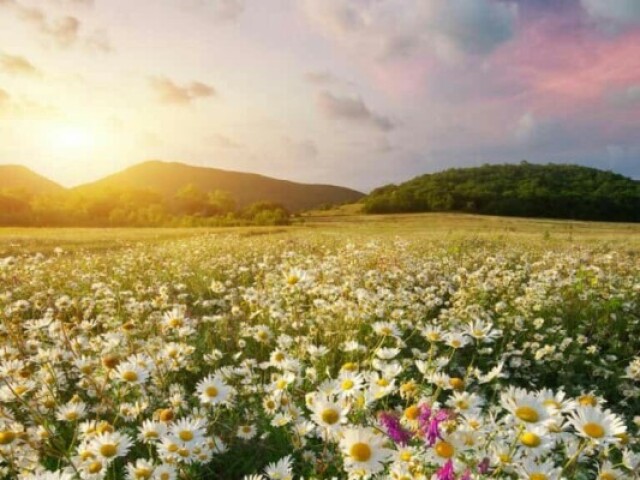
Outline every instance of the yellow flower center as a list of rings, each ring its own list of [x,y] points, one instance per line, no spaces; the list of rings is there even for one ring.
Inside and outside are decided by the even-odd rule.
[[[139,467],[135,469],[135,475],[137,479],[147,479],[151,478],[152,472],[152,470],[148,468],[144,467]]]
[[[184,458],[188,457],[189,456],[189,452],[186,448],[182,448],[178,450],[178,455],[179,455]]]
[[[543,402],[544,405],[548,407],[553,407],[557,409],[561,409],[561,404],[555,400],[553,399],[548,399]]]
[[[528,447],[538,447],[541,443],[541,438],[536,434],[532,432],[525,432],[520,435],[520,442],[524,445]]]
[[[102,469],[103,466],[101,462],[97,461],[96,461],[89,463],[88,469],[87,469],[90,474],[95,474],[99,473]]]
[[[282,390],[286,388],[287,384],[288,383],[284,380],[282,379],[278,381],[276,385],[279,390]]]
[[[130,382],[134,382],[138,380],[138,374],[134,371],[130,370],[126,370],[128,371],[123,372],[122,377],[125,381]]]
[[[352,362],[346,362],[341,368],[342,370],[349,371],[356,371],[358,367],[356,363]]]
[[[275,361],[280,362],[282,362],[286,358],[284,354],[281,352],[279,352],[274,355],[274,357]]]
[[[70,421],[74,421],[77,420],[79,415],[78,414],[76,411],[70,411],[65,414],[65,416],[66,420]]]
[[[463,379],[456,377],[452,377],[449,381],[450,384],[452,388],[459,391],[464,390],[465,386],[465,383]]]
[[[0,433],[0,445],[6,445],[10,444],[15,440],[16,436],[14,432],[12,431],[3,431],[1,432]]]
[[[193,440],[194,436],[193,432],[187,430],[183,430],[179,432],[179,438],[183,441],[187,442]]]
[[[170,480],[170,474],[166,472],[164,472],[160,474],[160,480]]]
[[[14,388],[15,393],[20,396],[28,390],[27,386],[19,385]]]
[[[520,406],[515,411],[515,415],[520,419],[526,422],[531,423],[536,423],[539,419],[539,414],[534,408],[526,406]]]
[[[389,385],[389,381],[388,380],[384,378],[379,378],[381,379],[378,379],[376,383],[377,383],[378,386],[385,387]]]
[[[174,328],[181,327],[183,324],[183,320],[179,318],[171,318],[168,323],[170,327]]]
[[[601,472],[598,478],[600,480],[616,480],[617,478],[613,473],[607,472]]]
[[[594,396],[590,395],[582,395],[578,400],[579,404],[583,406],[593,406],[593,407],[597,406],[597,400]]]
[[[369,445],[365,443],[356,443],[351,446],[349,453],[351,458],[358,462],[364,462],[368,461],[371,457],[372,453],[371,449]]]
[[[450,458],[454,455],[455,451],[454,447],[450,443],[442,441],[437,443],[434,448],[437,455],[443,458]]]
[[[602,438],[605,434],[605,429],[600,425],[595,423],[586,423],[583,427],[583,431],[589,436],[593,438]]]
[[[99,450],[101,455],[104,457],[109,458],[114,457],[117,453],[117,445],[115,444],[110,443],[106,443],[101,446]]]
[[[416,405],[412,405],[407,408],[406,408],[404,412],[405,416],[408,420],[415,420],[418,418],[420,411],[419,407]]]
[[[400,454],[400,459],[404,462],[408,462],[412,460],[412,456],[411,452],[407,451],[405,451]]]
[[[321,415],[322,421],[330,425],[332,425],[338,422],[339,418],[339,414],[335,409],[327,408],[322,411]]]
[[[167,448],[168,452],[172,453],[176,453],[179,449],[179,446],[176,444],[172,443],[167,446]]]
[[[500,462],[505,464],[510,463],[511,459],[511,457],[509,454],[503,453],[498,456]]]
[[[159,416],[160,420],[164,422],[168,422],[172,420],[174,416],[172,410],[170,409],[164,409],[160,411]]]
[[[341,387],[344,390],[349,390],[353,388],[354,387],[354,383],[351,379],[347,379],[342,382]]]
[[[529,480],[548,480],[548,476],[543,473],[537,472],[533,473],[532,472],[529,476]]]
[[[213,398],[218,396],[219,392],[217,388],[213,386],[210,386],[205,389],[206,396]]]

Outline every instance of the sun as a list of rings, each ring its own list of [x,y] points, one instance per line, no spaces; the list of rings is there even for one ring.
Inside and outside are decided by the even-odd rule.
[[[55,147],[62,150],[85,150],[89,149],[95,145],[95,134],[90,128],[80,125],[70,125],[62,125],[54,127],[51,132],[51,139],[54,146]]]

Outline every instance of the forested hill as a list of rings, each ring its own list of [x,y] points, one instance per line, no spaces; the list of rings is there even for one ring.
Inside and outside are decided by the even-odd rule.
[[[376,189],[363,199],[365,212],[372,213],[428,212],[433,211],[443,212],[450,211],[496,215],[614,221],[640,221],[640,182],[611,172],[574,165],[554,164],[541,165],[524,162],[519,164],[485,165],[480,167],[451,169],[438,173],[422,175],[399,185],[389,185]]]

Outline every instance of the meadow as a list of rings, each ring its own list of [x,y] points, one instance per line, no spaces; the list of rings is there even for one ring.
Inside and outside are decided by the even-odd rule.
[[[201,229],[0,229],[0,479],[58,480],[295,479],[368,478],[460,480],[481,479],[640,479],[640,225],[537,220],[445,214],[362,216],[352,211],[318,211],[298,220],[293,226]]]

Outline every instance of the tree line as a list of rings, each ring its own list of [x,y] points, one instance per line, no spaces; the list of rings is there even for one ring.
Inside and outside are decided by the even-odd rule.
[[[165,196],[151,189],[117,188],[106,188],[91,192],[71,190],[59,193],[37,194],[18,188],[0,190],[0,225],[9,226],[79,226],[100,227],[219,226],[248,225],[285,225],[290,223],[290,214],[282,205],[270,202],[259,202],[240,208],[229,193],[219,190],[206,192],[193,185],[187,185],[171,196]]]
[[[399,185],[389,185],[376,189],[363,199],[365,213],[437,212],[460,212],[496,215],[610,221],[640,222],[640,182],[606,171],[581,166],[552,164],[544,165],[523,162],[519,164],[495,165],[485,165],[480,167],[451,169],[439,173],[423,175]]]

